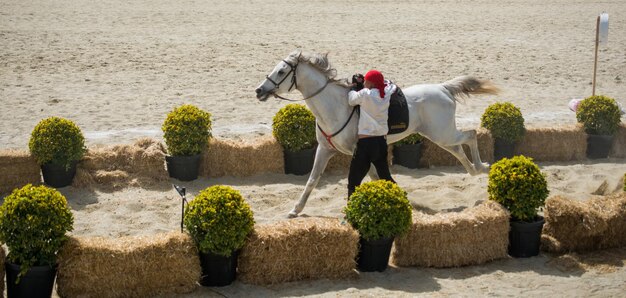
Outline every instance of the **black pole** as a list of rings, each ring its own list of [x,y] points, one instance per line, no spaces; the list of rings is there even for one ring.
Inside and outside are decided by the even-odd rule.
[[[184,206],[186,202],[186,188],[175,185],[173,185],[174,187],[182,198],[181,207],[181,233],[183,232],[184,226]]]

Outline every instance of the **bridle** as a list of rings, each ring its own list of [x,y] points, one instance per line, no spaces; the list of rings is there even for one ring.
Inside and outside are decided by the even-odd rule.
[[[278,89],[283,82],[289,77],[289,74],[293,73],[291,77],[291,85],[287,92],[290,92],[293,88],[298,89],[296,73],[299,62],[299,55],[296,60],[297,62],[293,65],[285,60],[281,60],[290,67],[289,71],[278,83],[273,80],[266,74],[266,79],[274,85],[274,87],[271,93],[274,97],[284,100],[291,101],[299,101],[306,100],[312,98],[322,92],[327,86],[331,80],[329,78],[322,87],[312,94],[302,99],[297,100],[286,98],[276,94],[274,91]]]
[[[290,92],[295,86],[296,90],[298,88],[297,83],[296,72],[299,62],[300,55],[299,55],[294,65],[283,59],[282,61],[290,67],[289,71],[282,80],[277,83],[273,80],[266,74],[266,79],[273,84],[274,84],[274,88],[271,93],[275,97],[283,100],[292,101],[299,101],[306,100],[312,98],[322,92],[327,86],[332,79],[328,79],[322,87],[312,94],[302,99],[298,100],[289,99],[276,94],[274,91],[278,89],[280,86],[287,78],[292,73],[291,85],[287,92]],[[355,106],[347,120],[339,130],[332,134],[328,134],[322,129],[318,123],[315,124],[330,145],[333,149],[338,150],[335,146],[332,141],[332,137],[338,135],[348,124],[355,113],[358,109],[358,106]]]

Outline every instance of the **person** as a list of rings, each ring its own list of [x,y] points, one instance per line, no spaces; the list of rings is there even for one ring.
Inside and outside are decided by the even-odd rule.
[[[390,103],[390,97],[397,87],[395,85],[385,81],[382,73],[376,70],[369,70],[364,77],[359,74],[355,74],[352,79],[352,88],[348,95],[350,106],[360,106],[360,116],[358,122],[358,140],[356,148],[351,161],[348,180],[348,198],[351,196],[357,186],[360,185],[363,179],[369,170],[372,163],[374,166],[380,179],[384,179],[396,183],[391,176],[387,159],[388,153],[386,137],[388,130],[387,119],[388,121],[388,111]]]

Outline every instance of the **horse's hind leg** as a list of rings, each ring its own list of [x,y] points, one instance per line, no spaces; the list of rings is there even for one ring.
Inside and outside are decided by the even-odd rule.
[[[469,160],[465,154],[464,149],[463,151],[462,145],[440,145],[441,147],[452,154],[459,160],[466,170],[470,175],[474,175],[478,174],[478,173],[471,162]]]
[[[480,158],[477,142],[477,134],[475,130],[462,131],[456,130],[453,134],[452,140],[446,141],[442,140],[438,140],[437,144],[441,147],[448,151],[456,157],[466,169],[469,174],[475,175],[488,172],[489,166],[488,164],[483,164]],[[469,146],[471,152],[473,163],[468,159],[461,145],[466,144]]]
[[[300,197],[299,201],[289,213],[288,217],[292,218],[297,216],[302,211],[305,206],[309,196],[313,189],[315,188],[331,157],[334,156],[335,152],[322,146],[318,145],[314,162],[313,168],[310,174],[309,178],[307,182],[304,190]]]
[[[480,154],[478,149],[477,136],[476,130],[469,130],[467,131],[461,132],[463,141],[462,144],[467,144],[469,147],[471,152],[474,169],[475,169],[477,173],[487,173],[489,170],[489,164],[483,163],[480,157]]]

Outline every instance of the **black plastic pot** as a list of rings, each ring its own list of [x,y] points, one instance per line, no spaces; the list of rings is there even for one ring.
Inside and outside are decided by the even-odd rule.
[[[316,149],[315,146],[314,148],[302,150],[295,152],[291,152],[284,149],[284,154],[285,174],[304,175],[310,173],[313,167]]]
[[[541,234],[544,223],[544,218],[538,215],[534,222],[510,221],[509,243],[508,250],[508,254],[513,257],[523,258],[528,257],[536,256],[539,254]]]
[[[419,163],[421,156],[421,150],[422,142],[414,144],[410,144],[394,145],[393,152],[393,163],[412,169],[418,168]]]
[[[181,181],[190,181],[194,180],[198,178],[198,174],[201,157],[201,153],[196,155],[188,156],[166,156],[166,163],[168,172],[170,177],[177,179]]]
[[[20,265],[14,264],[7,262],[5,265],[6,270],[7,290],[7,297],[27,297],[31,298],[44,297],[51,297],[51,296],[56,275],[56,267],[44,266],[34,266],[29,269],[26,274],[21,277],[19,284],[14,284],[20,271]]]
[[[587,140],[587,149],[586,154],[588,158],[592,159],[596,159],[607,158],[611,149],[612,149],[612,145],[614,137],[613,135],[593,135],[589,134]]]
[[[360,238],[360,249],[357,258],[357,267],[360,272],[371,272],[375,271],[382,272],[386,270],[388,264],[391,248],[393,243],[394,237],[384,238],[370,241]]]
[[[200,284],[207,287],[214,286],[226,286],[231,284],[235,280],[236,276],[237,263],[239,251],[234,251],[230,257],[226,257],[210,253],[200,253],[200,258],[202,270],[202,275],[200,280]]]
[[[494,161],[498,161],[502,159],[503,158],[511,158],[514,156],[514,152],[516,144],[515,142],[510,142],[510,141],[498,138],[494,138]]]
[[[76,166],[78,162],[74,160],[71,164],[69,169],[66,169],[64,165],[61,165],[50,163],[42,165],[41,168],[43,176],[44,183],[50,186],[57,188],[68,186],[71,184],[76,173]]]

